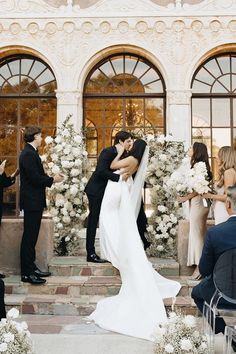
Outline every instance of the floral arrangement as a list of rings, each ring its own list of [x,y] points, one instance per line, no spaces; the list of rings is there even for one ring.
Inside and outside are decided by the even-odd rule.
[[[146,140],[150,148],[149,157],[149,164],[147,170],[146,182],[151,188],[151,201],[153,212],[149,220],[149,224],[147,228],[148,234],[148,238],[151,243],[148,251],[150,255],[156,255],[160,257],[172,257],[176,255],[176,239],[178,220],[181,216],[179,205],[176,199],[176,195],[170,192],[169,188],[166,187],[166,183],[172,174],[180,165],[185,154],[183,142],[175,142],[172,136],[156,135],[157,136],[147,135]]]
[[[185,354],[189,353],[194,354],[205,354],[208,350],[208,344],[206,336],[202,335],[198,329],[197,324],[196,318],[190,315],[176,314],[175,312],[171,312],[167,322],[163,324],[158,326],[155,336],[155,340],[154,351],[155,354],[164,354],[168,353],[179,354]]]
[[[58,129],[56,137],[46,137],[45,142],[46,144],[45,153],[42,157],[47,173],[50,175],[61,173],[66,177],[62,183],[55,183],[48,191],[48,209],[53,218],[55,231],[54,235],[55,251],[58,255],[76,255],[79,247],[79,237],[78,239],[79,230],[83,227],[83,223],[87,215],[87,210],[84,193],[85,186],[87,182],[88,161],[85,146],[83,134],[75,131],[73,125],[70,121],[71,115],[69,115]]]
[[[198,162],[191,168],[188,158],[185,158],[179,169],[172,174],[167,182],[167,187],[172,189],[176,193],[179,195],[185,195],[189,193],[196,192],[199,194],[207,193],[210,189],[209,184],[208,174],[205,162]]]
[[[0,352],[6,354],[33,354],[33,347],[32,342],[30,336],[30,332],[28,331],[28,327],[26,322],[22,322],[20,323],[13,320],[19,317],[19,311],[13,307],[7,314],[7,319],[3,318],[0,322]]]

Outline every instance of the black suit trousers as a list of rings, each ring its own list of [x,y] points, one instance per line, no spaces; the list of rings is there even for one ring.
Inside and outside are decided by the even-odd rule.
[[[148,242],[145,236],[145,233],[148,231],[146,230],[147,224],[147,219],[146,215],[144,211],[144,204],[142,199],[140,210],[139,213],[137,220],[137,225],[139,233],[145,249],[150,246],[149,240]]]
[[[100,197],[89,195],[87,195],[89,203],[89,212],[87,224],[86,241],[86,246],[87,254],[90,255],[94,253],[95,253],[95,243],[96,231],[99,219],[100,209],[101,211],[101,205],[103,197],[99,196]]]
[[[203,308],[205,300],[209,305],[211,300],[211,299],[215,292],[215,287],[212,280],[206,277],[199,284],[193,288],[192,293],[191,295],[194,301],[201,313],[203,313]],[[224,333],[225,327],[225,323],[224,319],[220,317],[216,317],[215,326],[215,333]],[[222,298],[219,302],[219,307],[223,306],[225,308],[235,308],[236,310],[236,306],[228,303],[228,302],[223,299]]]
[[[4,283],[1,278],[0,281],[0,321],[2,318],[6,318],[6,314],[5,307],[4,298],[5,288]]]
[[[24,210],[24,230],[22,238],[21,247],[21,275],[29,275],[33,273],[36,268],[35,264],[35,260],[36,256],[35,247],[37,242],[42,218],[43,210],[35,211]]]

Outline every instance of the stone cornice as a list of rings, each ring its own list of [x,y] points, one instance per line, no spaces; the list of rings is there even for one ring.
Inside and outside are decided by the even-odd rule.
[[[112,18],[155,17],[164,17],[168,16],[173,17],[188,17],[192,16],[196,17],[215,16],[231,16],[236,10],[236,0],[205,0],[198,4],[192,5],[182,4],[180,0],[175,0],[175,3],[168,6],[167,7],[154,4],[151,0],[101,0],[97,3],[87,8],[83,9],[76,5],[73,6],[71,0],[67,0],[67,6],[62,6],[58,8],[49,5],[42,0],[0,0],[0,18],[16,19],[25,18],[78,18]]]

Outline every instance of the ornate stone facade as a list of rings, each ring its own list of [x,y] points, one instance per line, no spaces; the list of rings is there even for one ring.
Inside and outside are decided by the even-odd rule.
[[[96,63],[107,55],[125,50],[142,55],[150,60],[162,73],[167,89],[167,132],[171,132],[177,138],[185,140],[186,144],[190,144],[190,122],[191,80],[196,69],[203,61],[214,54],[236,49],[235,39],[236,27],[236,18],[232,15],[236,10],[236,0],[205,0],[192,5],[176,0],[167,6],[161,6],[150,0],[100,0],[89,7],[83,8],[69,0],[66,5],[56,7],[42,0],[0,0],[0,58],[12,53],[31,53],[41,58],[50,65],[57,79],[58,117],[59,123],[67,113],[73,113],[76,128],[82,124],[82,95],[84,82],[89,71]],[[181,120],[181,132],[178,126]]]

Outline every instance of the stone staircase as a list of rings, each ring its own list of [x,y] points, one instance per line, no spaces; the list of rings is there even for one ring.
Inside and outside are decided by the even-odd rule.
[[[110,263],[103,264],[87,263],[84,254],[77,257],[54,257],[49,264],[49,268],[53,275],[47,279],[47,283],[43,285],[35,286],[20,281],[20,276],[15,275],[11,275],[5,279],[6,293],[6,302],[7,308],[16,307],[24,314],[59,315],[76,315],[85,316],[90,314],[94,309],[98,300],[106,296],[111,296],[118,293],[121,284],[118,270],[113,267]],[[165,259],[150,258],[154,268],[164,276],[181,282],[182,287],[176,299],[175,307],[189,314],[197,314],[196,308],[190,296],[192,287],[198,283],[194,281],[188,279],[190,278],[179,275],[179,265],[175,260]],[[168,309],[171,309],[172,299],[166,299],[165,304]]]

